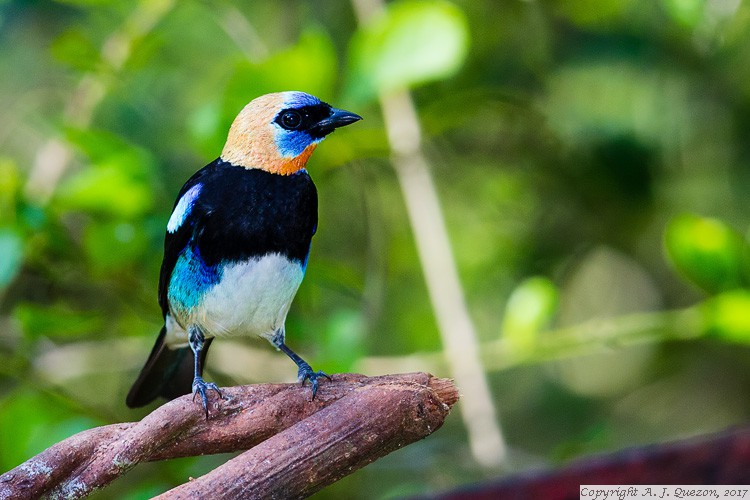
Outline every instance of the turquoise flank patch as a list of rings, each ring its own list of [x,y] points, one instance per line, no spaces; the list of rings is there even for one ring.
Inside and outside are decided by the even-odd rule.
[[[193,249],[189,244],[178,258],[172,273],[168,289],[168,300],[173,311],[179,315],[189,313],[200,304],[204,295],[221,280],[221,268],[217,266],[207,266],[201,257],[197,249]]]

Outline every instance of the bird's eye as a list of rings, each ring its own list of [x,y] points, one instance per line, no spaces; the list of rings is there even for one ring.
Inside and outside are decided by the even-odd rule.
[[[302,117],[299,112],[293,111],[287,111],[282,114],[281,119],[281,124],[284,128],[292,130],[299,128],[302,123]]]

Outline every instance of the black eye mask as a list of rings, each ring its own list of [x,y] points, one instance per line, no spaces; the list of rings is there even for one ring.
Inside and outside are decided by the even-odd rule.
[[[321,138],[327,135],[316,130],[317,124],[331,115],[331,106],[325,103],[321,103],[316,105],[285,109],[279,112],[274,120],[279,126],[286,130],[306,131],[312,138]]]

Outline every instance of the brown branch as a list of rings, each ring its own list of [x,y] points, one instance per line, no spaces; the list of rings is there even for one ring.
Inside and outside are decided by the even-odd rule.
[[[274,436],[202,477],[178,487],[159,497],[164,499],[201,498],[229,499],[240,498],[304,498],[369,463],[397,449],[426,436],[441,426],[449,407],[439,396],[440,392],[448,392],[447,396],[455,401],[455,388],[440,381],[438,389],[424,385],[396,383],[352,389],[350,394],[279,434]]]
[[[37,498],[43,495],[53,498],[80,498],[102,487],[144,461],[253,449],[205,476],[165,494],[169,496],[194,495],[212,477],[228,478],[226,488],[251,488],[255,491],[283,491],[283,497],[299,497],[307,495],[396,449],[426,436],[441,426],[450,408],[459,398],[453,382],[422,373],[372,377],[348,374],[335,375],[333,382],[322,385],[315,400],[310,402],[310,390],[294,384],[270,384],[224,388],[228,400],[212,400],[210,417],[207,421],[198,405],[186,395],[158,408],[139,422],[111,425],[84,431],[53,446],[0,477],[0,498]],[[317,458],[327,465],[317,468],[312,464]],[[213,484],[211,497],[219,496]],[[245,468],[253,462],[257,467]]]

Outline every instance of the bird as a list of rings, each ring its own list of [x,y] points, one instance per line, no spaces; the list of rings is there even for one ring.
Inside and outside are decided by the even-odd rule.
[[[163,259],[159,276],[158,301],[162,311],[163,325],[147,360],[126,398],[127,406],[133,408],[144,406],[159,397],[171,399],[187,394],[199,395],[208,419],[207,393],[214,390],[221,399],[224,395],[216,384],[204,381],[203,372],[209,347],[215,338],[242,336],[260,336],[291,358],[298,368],[298,381],[303,385],[309,380],[314,398],[321,378],[331,378],[322,371],[316,371],[285,344],[285,319],[306,271],[312,240],[318,225],[317,190],[306,168],[307,161],[320,142],[333,131],[361,120],[361,116],[332,106],[305,92],[288,91],[261,95],[245,106],[233,121],[220,156],[190,177],[179,191],[166,227]]]

